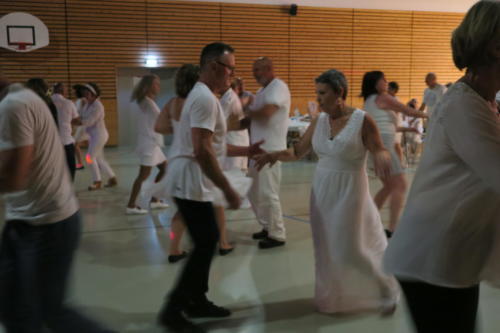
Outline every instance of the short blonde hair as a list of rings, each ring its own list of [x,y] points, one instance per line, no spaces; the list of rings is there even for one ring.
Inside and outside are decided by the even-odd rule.
[[[500,39],[500,1],[490,0],[483,0],[478,2],[470,8],[460,25],[455,30],[452,35],[451,44],[454,63],[458,69],[470,68],[480,65],[489,65],[492,61],[492,57],[486,50],[489,44]]]
[[[159,80],[158,76],[154,74],[148,74],[143,76],[139,83],[135,86],[131,97],[131,100],[140,103],[146,96],[149,92],[153,84],[154,80],[158,79]]]

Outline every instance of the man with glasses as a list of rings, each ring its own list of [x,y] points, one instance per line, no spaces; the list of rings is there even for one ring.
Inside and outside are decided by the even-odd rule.
[[[249,156],[262,152],[259,147],[261,142],[245,147],[226,145],[226,119],[216,94],[220,94],[230,87],[235,67],[234,49],[225,43],[212,43],[203,48],[200,59],[200,75],[199,80],[188,95],[182,110],[179,126],[179,140],[176,154],[169,161],[169,176],[167,182],[167,190],[173,197],[195,246],[180,276],[168,299],[159,315],[159,323],[174,332],[205,332],[205,330],[184,318],[184,313],[192,317],[226,317],[232,314],[229,310],[215,305],[206,298],[211,263],[219,235],[213,204],[215,186],[222,191],[230,209],[238,209],[241,203],[240,195],[235,191],[223,173],[219,163],[226,155],[231,156]]]

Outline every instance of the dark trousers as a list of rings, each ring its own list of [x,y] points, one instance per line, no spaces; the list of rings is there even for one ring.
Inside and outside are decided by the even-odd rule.
[[[180,310],[190,302],[195,302],[198,300],[203,300],[208,290],[208,285],[210,268],[219,237],[219,233],[214,209],[211,202],[203,202],[174,198],[180,213],[187,228],[189,234],[194,244],[194,248],[190,254],[175,287],[170,294],[169,306]]]
[[[479,297],[479,285],[467,288],[451,288],[438,286],[420,282],[399,281],[401,285],[405,295],[412,318],[418,333],[442,333],[446,332],[459,333],[474,333],[476,326],[476,319]]]
[[[74,179],[76,167],[75,152],[75,146],[74,144],[70,144],[64,146],[66,157],[68,167],[70,172],[71,178],[73,181]]]
[[[49,328],[52,332],[69,333],[109,332],[65,305],[65,296],[73,258],[80,236],[80,217],[78,212],[70,217],[54,224],[39,226],[33,226],[21,221],[8,221],[3,231],[0,246],[0,320],[8,333],[41,333],[43,327]]]

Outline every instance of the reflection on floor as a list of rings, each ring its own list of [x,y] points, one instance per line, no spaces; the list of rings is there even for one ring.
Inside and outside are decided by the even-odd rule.
[[[328,316],[315,312],[311,301],[314,279],[314,263],[310,229],[308,225],[308,207],[311,178],[315,164],[311,162],[283,163],[283,178],[281,190],[281,200],[288,232],[288,240],[285,247],[269,250],[259,250],[249,235],[259,229],[251,211],[247,210],[227,212],[229,236],[236,246],[235,251],[225,257],[216,257],[213,264],[209,297],[219,304],[231,308],[234,312],[232,317],[222,320],[201,320],[202,325],[212,332],[273,333],[277,332],[398,333],[412,333],[405,305],[401,303],[393,317],[384,319],[375,314],[346,317]],[[72,289],[72,299],[85,311],[104,322],[119,332],[158,333],[163,331],[155,323],[155,317],[166,293],[174,282],[182,264],[168,264],[169,225],[173,208],[143,216],[128,216],[124,214],[130,187],[138,171],[137,162],[132,149],[107,149],[106,155],[116,172],[119,180],[119,187],[89,193],[86,188],[90,183],[89,169],[78,171],[75,185],[81,205],[84,221],[84,232],[75,267]],[[500,332],[500,318],[497,313],[500,308],[500,292],[483,285],[480,314],[481,332]],[[373,192],[381,185],[373,178],[370,182]],[[387,221],[387,211],[383,210],[382,217]],[[189,241],[185,240],[185,249],[189,250]]]

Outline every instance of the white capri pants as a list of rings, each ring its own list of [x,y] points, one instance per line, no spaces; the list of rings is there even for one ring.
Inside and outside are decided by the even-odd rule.
[[[87,162],[90,166],[92,177],[94,182],[102,181],[101,172],[105,174],[109,178],[115,177],[115,174],[108,163],[104,157],[104,152],[103,152],[105,144],[109,137],[108,133],[97,137],[90,136],[89,141],[89,145],[86,158]]]

